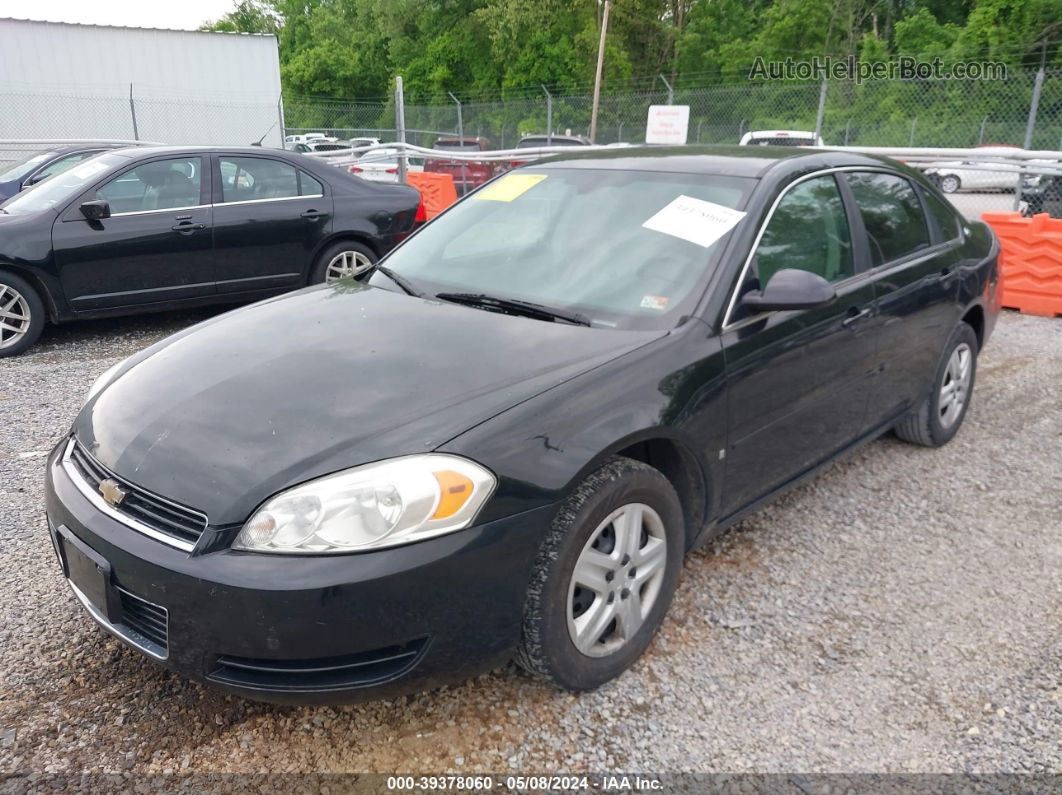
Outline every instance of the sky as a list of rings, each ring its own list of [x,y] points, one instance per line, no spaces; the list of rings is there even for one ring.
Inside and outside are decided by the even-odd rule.
[[[236,0],[35,0],[0,0],[0,18],[12,18],[75,23],[194,30],[206,21],[218,19],[236,6]]]

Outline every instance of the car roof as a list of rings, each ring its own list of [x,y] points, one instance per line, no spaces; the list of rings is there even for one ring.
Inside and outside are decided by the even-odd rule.
[[[904,170],[902,165],[886,158],[819,148],[804,148],[785,146],[754,146],[643,146],[566,152],[527,167],[610,169],[705,174],[759,178],[773,169],[810,170],[817,168],[852,166],[883,166]]]
[[[520,140],[529,140],[546,139],[550,137],[554,139],[578,141],[589,143],[590,140],[580,135],[571,135],[555,133],[551,135],[547,133],[536,134],[529,134],[522,136]]]
[[[128,147],[117,150],[113,153],[132,158],[143,158],[169,155],[194,154],[207,154],[212,153],[238,155],[260,155],[290,157],[294,154],[289,150],[259,146],[232,147],[216,146],[150,146]]]
[[[783,136],[798,137],[815,138],[817,134],[813,131],[779,129],[773,129],[769,130],[759,130],[749,131],[746,135],[753,137],[774,137]]]

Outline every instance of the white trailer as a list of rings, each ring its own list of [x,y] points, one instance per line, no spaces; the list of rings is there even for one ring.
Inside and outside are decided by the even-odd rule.
[[[0,139],[54,138],[101,138],[151,140],[176,144],[245,145],[262,140],[263,146],[282,146],[282,104],[277,41],[274,35],[223,33],[136,28],[0,19]]]

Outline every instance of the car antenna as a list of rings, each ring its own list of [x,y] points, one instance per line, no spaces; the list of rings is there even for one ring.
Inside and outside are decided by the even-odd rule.
[[[264,139],[276,126],[278,122],[274,122],[267,130],[258,140],[258,141],[250,144],[250,146],[255,147],[262,147]]]

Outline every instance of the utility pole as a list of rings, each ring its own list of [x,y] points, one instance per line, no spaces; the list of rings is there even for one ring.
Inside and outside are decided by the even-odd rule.
[[[396,125],[397,138],[400,145],[398,157],[398,178],[400,183],[406,183],[406,170],[407,158],[405,146],[406,137],[403,77],[396,76],[395,101]]]
[[[610,4],[609,0],[604,0],[604,5],[596,70],[593,98],[591,122],[589,136],[592,144],[596,142],[597,121],[603,68],[604,51]]]
[[[552,130],[553,126],[552,117],[552,96],[545,85],[540,85],[546,96],[547,102],[547,146],[552,146]]]

